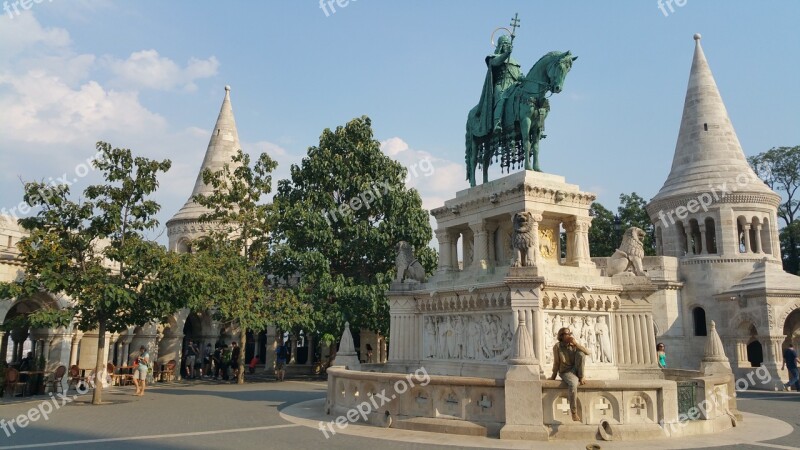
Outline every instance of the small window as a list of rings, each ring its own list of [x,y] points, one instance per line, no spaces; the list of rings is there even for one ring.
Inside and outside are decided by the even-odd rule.
[[[706,123],[704,123],[704,131],[708,131],[708,124]]]
[[[706,318],[704,309],[701,307],[695,307],[692,312],[694,325],[694,336],[707,336]]]
[[[216,135],[220,135],[220,129],[217,129],[216,131]]]

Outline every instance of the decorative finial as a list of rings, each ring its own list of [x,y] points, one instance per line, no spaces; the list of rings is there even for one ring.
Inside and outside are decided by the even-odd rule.
[[[695,41],[700,41],[700,40],[702,37],[703,36],[699,33],[695,33],[693,37]]]
[[[715,321],[712,320],[710,323],[712,331],[713,330],[717,329],[716,328]]]
[[[228,93],[231,89],[230,85],[225,85],[225,91],[228,91]]]

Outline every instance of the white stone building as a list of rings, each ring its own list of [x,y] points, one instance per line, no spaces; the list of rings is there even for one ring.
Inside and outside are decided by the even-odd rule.
[[[669,364],[675,367],[695,367],[701,358],[708,322],[715,321],[734,370],[738,375],[762,363],[786,382],[786,373],[781,373],[782,351],[790,341],[800,345],[800,278],[782,271],[777,212],[781,198],[759,179],[748,164],[702,49],[699,35],[695,35],[696,44],[681,123],[671,170],[662,188],[646,207],[655,228],[658,255],[677,257],[678,282],[683,283],[661,293],[655,323],[659,340],[666,344]]]

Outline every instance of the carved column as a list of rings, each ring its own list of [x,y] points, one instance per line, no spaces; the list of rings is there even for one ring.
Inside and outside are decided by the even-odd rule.
[[[697,243],[695,248],[698,250],[698,254],[707,255],[708,251],[706,243],[706,228],[705,224],[699,224],[698,226],[700,233],[699,243]]]
[[[762,225],[758,224],[752,226],[755,228],[754,234],[755,242],[755,253],[763,253],[763,248],[761,240],[761,233]]]
[[[439,259],[438,270],[441,272],[446,272],[452,270],[452,260],[451,251],[452,247],[451,240],[451,235],[449,231],[445,229],[446,230],[436,230],[436,235],[439,245]]]
[[[493,266],[497,264],[498,258],[496,245],[497,241],[497,233],[499,226],[496,222],[487,222],[486,225],[487,229],[488,247],[488,252],[487,256],[488,258],[489,264]]]
[[[488,264],[488,232],[485,222],[478,223],[473,223],[469,225],[474,237],[473,257],[471,264],[472,267],[480,269],[486,267]]]
[[[79,331],[76,331],[73,336],[71,347],[70,358],[70,366],[77,364],[78,360],[78,350],[80,342],[83,337],[83,332]]]
[[[751,253],[750,232],[751,226],[750,222],[746,222],[743,226],[744,242],[745,248],[745,252],[743,253]]]
[[[305,364],[309,366],[313,364],[314,354],[313,336],[311,333],[307,333],[305,337],[306,337],[306,341],[308,350],[308,355]],[[255,347],[258,349],[258,346]]]
[[[566,263],[571,266],[586,267],[593,267],[594,265],[591,261],[589,252],[588,233],[591,223],[591,219],[582,217],[574,217],[563,224],[567,234],[567,252]]]
[[[6,358],[8,347],[9,333],[0,330],[0,356],[3,362],[6,362]]]
[[[450,235],[450,266],[455,270],[459,270],[458,259],[458,242],[459,238],[463,239],[459,232],[454,232],[456,233]]]

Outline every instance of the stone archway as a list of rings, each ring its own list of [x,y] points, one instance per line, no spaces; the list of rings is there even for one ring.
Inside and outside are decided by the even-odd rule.
[[[794,345],[795,349],[800,348],[800,308],[797,308],[789,313],[784,320],[783,327],[783,334],[786,338],[782,346],[782,349],[787,348],[790,343]]]
[[[30,352],[37,361],[43,354],[47,369],[52,365],[50,361],[59,362],[63,359],[67,359],[62,354],[65,347],[68,357],[69,347],[62,345],[64,339],[60,339],[57,343],[60,347],[57,355],[51,355],[52,345],[56,337],[63,337],[65,330],[47,329],[33,329],[25,322],[25,317],[39,310],[46,308],[58,309],[62,306],[57,299],[45,293],[40,293],[28,298],[5,302],[0,309],[0,321],[9,331],[1,333],[0,350],[3,360],[9,363],[17,363]]]

